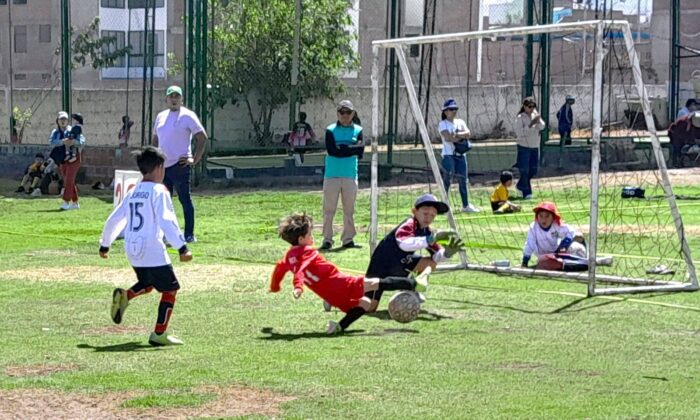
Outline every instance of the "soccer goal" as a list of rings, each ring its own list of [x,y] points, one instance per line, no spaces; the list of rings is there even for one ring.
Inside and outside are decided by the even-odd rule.
[[[672,188],[697,183],[682,172],[668,171],[666,163],[672,152],[666,137],[657,135],[657,128],[664,125],[659,111],[666,86],[643,83],[650,70],[641,68],[635,42],[639,42],[626,21],[584,21],[373,41],[373,79],[370,242],[372,249],[383,236],[408,215],[415,197],[430,191],[450,204],[452,212],[436,221],[436,227],[455,229],[468,247],[455,263],[438,268],[477,270],[505,274],[548,277],[587,283],[589,296],[640,292],[693,291],[698,289],[697,277],[681,214],[692,212],[696,202],[678,200]],[[534,221],[533,208],[541,201],[555,202],[565,222],[583,235],[589,266],[588,272],[553,271],[521,267],[522,251],[529,225]],[[450,97],[458,103],[457,118],[463,119],[471,132],[472,149],[466,153],[468,172],[467,202],[481,212],[460,212],[464,202],[455,179],[449,189],[444,188],[439,126],[443,103]],[[531,181],[533,199],[523,200],[515,185],[521,178],[516,163],[515,121],[529,84],[533,86],[535,104],[550,104],[539,111],[545,122],[539,153],[539,170]],[[490,198],[503,170],[512,171],[515,178],[509,194],[523,211],[509,214],[493,214]],[[563,115],[572,126],[569,134],[559,135],[562,113],[557,113],[569,98],[573,119],[565,107]],[[524,72],[527,45],[535,45],[534,53],[528,56],[535,69],[532,83]],[[396,56],[400,72],[392,79],[386,65],[390,56]],[[549,53],[542,53],[538,43],[548,39]],[[549,84],[548,95],[540,98],[542,84]]]

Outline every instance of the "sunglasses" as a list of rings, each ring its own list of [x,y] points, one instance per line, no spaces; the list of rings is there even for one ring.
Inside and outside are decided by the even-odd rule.
[[[524,107],[529,108],[534,108],[537,106],[534,104],[525,104]]]
[[[353,113],[353,111],[345,109],[346,110],[339,110],[338,113],[342,115],[349,115]]]
[[[459,109],[457,108],[450,108],[446,109],[446,111],[456,112]]]

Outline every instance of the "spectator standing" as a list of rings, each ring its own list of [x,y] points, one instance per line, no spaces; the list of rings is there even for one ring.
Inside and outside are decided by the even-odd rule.
[[[164,184],[171,194],[176,191],[183,210],[185,222],[184,235],[187,243],[197,242],[194,234],[195,218],[195,211],[191,196],[190,186],[191,168],[199,163],[203,156],[208,138],[204,128],[196,114],[182,105],[182,91],[180,87],[173,85],[166,89],[167,109],[159,113],[154,124],[153,145],[160,148],[166,154]],[[193,157],[191,142],[193,137],[196,139],[195,153]]]
[[[573,113],[572,106],[575,102],[575,97],[566,94],[565,102],[556,114],[558,121],[558,129],[560,136],[560,144],[569,145],[572,143],[571,134],[573,123]]]
[[[351,248],[356,247],[354,240],[356,233],[354,222],[354,209],[358,186],[358,160],[362,158],[364,151],[364,143],[361,125],[352,122],[355,115],[355,108],[350,100],[342,100],[337,107],[337,121],[327,127],[325,135],[325,142],[327,153],[325,160],[325,167],[323,187],[323,242],[320,250],[329,250],[333,244],[333,220],[336,212],[339,195],[342,201],[343,211],[343,230],[341,236],[341,243],[343,248]]]
[[[134,123],[135,122],[131,121],[128,115],[124,115],[122,118],[122,125],[119,131],[118,136],[119,142],[119,146],[124,148],[128,147],[128,142],[130,138],[130,130]]]
[[[63,179],[64,184],[63,201],[60,207],[63,210],[72,210],[79,209],[79,200],[76,179],[81,163],[82,152],[78,151],[75,160],[71,162],[65,161],[66,155],[66,149],[73,146],[81,146],[85,143],[84,135],[74,139],[70,137],[71,127],[69,124],[69,116],[66,112],[62,111],[58,113],[56,121],[57,127],[53,129],[49,137],[49,142],[54,147],[51,153],[51,157],[59,166],[59,171]]]
[[[458,104],[453,98],[449,98],[444,102],[442,110],[441,119],[438,127],[441,137],[443,146],[442,152],[443,181],[445,190],[448,194],[453,177],[457,178],[462,205],[461,211],[467,213],[475,213],[481,211],[468,202],[468,167],[466,155],[467,151],[472,147],[468,139],[470,136],[470,131],[464,121],[456,117],[458,109]]]
[[[674,167],[679,168],[683,167],[682,160],[683,154],[688,152],[693,145],[700,145],[700,111],[695,111],[692,113],[682,117],[672,123],[668,130],[668,133],[672,147],[672,163]]]
[[[536,110],[537,107],[533,97],[527,97],[524,100],[515,122],[515,126],[517,149],[517,154],[516,165],[520,173],[520,178],[516,187],[522,194],[523,198],[528,200],[532,198],[532,191],[531,180],[536,174],[538,170],[540,143],[540,131],[544,129],[546,125],[544,121]]]

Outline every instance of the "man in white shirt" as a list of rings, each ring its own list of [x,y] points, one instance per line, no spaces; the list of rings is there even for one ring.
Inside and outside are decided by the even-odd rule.
[[[190,183],[191,167],[198,164],[203,156],[208,137],[199,119],[195,113],[182,105],[182,89],[177,86],[170,86],[166,92],[168,108],[157,115],[154,127],[153,145],[160,148],[166,154],[164,184],[170,192],[176,191],[180,202],[183,208],[185,223],[184,231],[185,239],[188,243],[197,242],[194,234],[195,214],[190,191]],[[193,136],[196,141],[195,153],[193,157],[191,144]]]

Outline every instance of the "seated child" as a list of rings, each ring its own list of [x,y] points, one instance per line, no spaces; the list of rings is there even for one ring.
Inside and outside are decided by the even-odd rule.
[[[284,218],[280,223],[278,231],[280,237],[291,245],[284,258],[277,263],[271,277],[270,292],[280,292],[280,285],[287,271],[293,272],[293,295],[296,300],[302,295],[305,285],[325,301],[341,310],[346,314],[339,322],[329,321],[326,332],[330,335],[341,333],[369,310],[372,305],[371,299],[364,294],[377,290],[426,290],[429,271],[424,275],[415,279],[400,277],[375,278],[347,275],[340,272],[335,265],[329,262],[313,247],[314,239],[312,232],[312,219],[305,214],[294,214]]]
[[[420,273],[429,268],[433,270],[439,262],[444,261],[463,249],[463,244],[453,231],[434,231],[429,227],[438,214],[443,214],[449,211],[448,205],[440,201],[432,194],[424,194],[415,201],[412,211],[413,216],[404,220],[381,240],[372,254],[366,274],[367,277],[408,276],[411,272]],[[372,298],[375,303],[369,310],[375,311],[382,294],[381,289],[367,293],[368,297]],[[426,249],[430,256],[422,256],[417,252]],[[450,240],[444,248],[437,242]]]
[[[26,168],[20,185],[15,192],[19,193],[24,192],[29,195],[36,188],[37,188],[41,180],[43,171],[45,167],[44,155],[40,153],[37,153],[33,162]]]
[[[500,183],[491,196],[490,200],[492,209],[494,214],[502,214],[519,212],[522,208],[520,206],[509,201],[509,193],[508,188],[512,186],[513,182],[513,174],[509,171],[502,171],[500,175]]]
[[[530,226],[523,252],[522,266],[526,268],[533,253],[538,257],[536,268],[547,270],[580,271],[588,271],[588,256],[583,235],[575,231],[563,222],[555,204],[551,202],[542,202],[532,210],[536,213],[535,220]],[[596,259],[597,265],[612,265],[612,257],[600,257]]]

